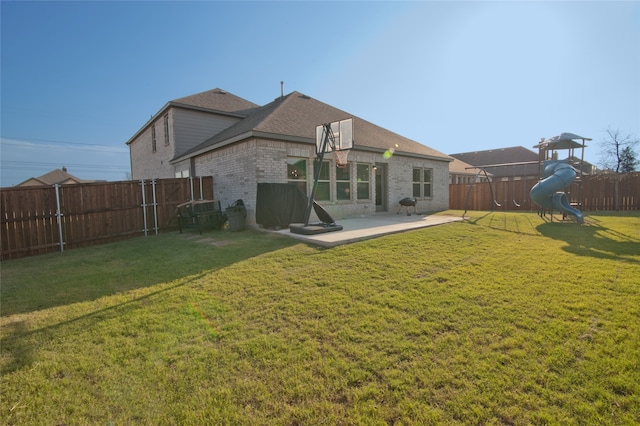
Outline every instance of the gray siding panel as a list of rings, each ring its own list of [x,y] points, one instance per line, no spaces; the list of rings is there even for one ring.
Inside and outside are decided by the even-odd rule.
[[[203,142],[207,139],[236,123],[240,119],[231,117],[216,115],[199,111],[176,108],[174,111],[174,135],[177,142],[175,149],[176,156],[179,156]]]

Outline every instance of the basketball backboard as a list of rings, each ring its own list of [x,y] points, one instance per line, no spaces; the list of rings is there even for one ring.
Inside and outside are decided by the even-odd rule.
[[[340,150],[353,149],[353,121],[350,117],[349,119],[333,122],[329,124],[332,131],[335,142],[335,147],[331,146],[331,142],[326,144],[324,152],[330,152],[334,150],[338,151]],[[325,135],[324,134],[324,125],[320,125],[316,127],[316,153],[320,153],[322,149],[322,146]]]

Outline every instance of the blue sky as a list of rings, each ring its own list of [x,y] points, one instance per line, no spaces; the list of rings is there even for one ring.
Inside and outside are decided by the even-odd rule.
[[[1,2],[1,186],[10,186],[62,166],[81,179],[123,180],[128,176],[129,158],[125,142],[169,100],[219,87],[262,106],[280,95],[280,81],[284,81],[286,93],[296,90],[447,154],[515,146],[531,148],[542,138],[570,132],[595,139],[585,151],[586,159],[598,165],[601,157],[598,144],[609,127],[640,138],[640,1],[536,1],[309,2],[305,1],[220,2],[212,1],[188,2],[143,1],[133,2]]]

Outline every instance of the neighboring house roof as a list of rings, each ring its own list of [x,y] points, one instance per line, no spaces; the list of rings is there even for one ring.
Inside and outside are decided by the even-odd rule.
[[[467,175],[476,175],[481,169],[473,167],[473,166],[456,158],[449,164],[449,170],[450,174]],[[489,172],[486,173],[490,176],[493,175]]]
[[[246,117],[248,112],[258,107],[258,105],[218,88],[211,90],[180,98],[170,101],[166,104],[155,114],[126,142],[127,145],[131,143],[154,121],[171,107],[195,110],[225,115],[233,116],[241,118]]]
[[[532,161],[538,161],[538,154],[522,146],[497,149],[453,154],[449,154],[453,157],[477,167],[490,165],[503,164]]]
[[[261,137],[315,144],[316,126],[353,117],[354,149],[383,152],[391,148],[398,154],[411,155],[447,161],[454,160],[447,155],[359,118],[295,91],[262,107],[246,111],[247,117],[207,140],[173,160],[180,161],[250,137]]]
[[[537,175],[539,172],[539,158],[538,154],[528,149],[520,146],[505,148],[454,154],[449,155],[473,166],[480,167],[484,167],[496,177],[522,176]],[[530,163],[532,164],[516,164],[519,163]]]
[[[38,186],[45,185],[49,186],[57,184],[72,184],[93,182],[95,181],[88,181],[80,179],[66,172],[65,168],[61,169],[55,169],[43,175],[36,178],[30,178],[19,184],[16,186]]]

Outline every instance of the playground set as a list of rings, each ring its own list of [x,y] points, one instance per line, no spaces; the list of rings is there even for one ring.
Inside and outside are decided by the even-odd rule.
[[[562,215],[562,220],[566,220],[569,216],[573,216],[578,224],[584,223],[584,216],[581,210],[583,191],[582,183],[585,141],[592,139],[570,133],[561,134],[548,139],[543,139],[533,147],[538,149],[538,161],[480,165],[468,167],[479,170],[468,187],[463,218],[468,210],[469,197],[473,188],[480,176],[484,175],[484,181],[488,183],[492,200],[492,207],[502,207],[494,195],[492,180],[487,171],[499,167],[507,168],[534,164],[538,166],[538,181],[529,191],[529,198],[538,208],[538,213],[541,217],[549,214],[552,222],[554,211],[559,211]],[[314,164],[314,180],[311,192],[306,200],[307,204],[303,224],[289,225],[290,232],[305,235],[311,235],[342,230],[342,226],[337,224],[326,210],[316,202],[314,198],[325,154],[332,153],[337,167],[346,167],[349,152],[353,147],[353,123],[352,118],[316,126],[316,156]],[[409,215],[409,207],[413,207],[416,214],[415,199],[407,198],[400,201],[400,208],[405,207]],[[321,221],[317,223],[309,223],[312,209]],[[513,199],[513,204],[519,208],[524,201],[524,197],[521,201]],[[559,159],[559,152],[567,150],[566,159]],[[576,155],[580,149],[580,157]]]
[[[539,158],[537,162],[523,162],[483,165],[470,167],[478,170],[467,191],[463,218],[468,210],[469,195],[482,173],[489,186],[492,200],[492,207],[502,207],[494,195],[491,179],[487,171],[499,167],[516,167],[531,164],[537,164],[539,180],[529,191],[529,198],[538,208],[538,214],[542,217],[548,214],[553,222],[553,211],[560,211],[563,221],[569,216],[573,216],[578,224],[584,223],[584,216],[580,208],[582,204],[583,192],[582,180],[583,172],[585,142],[592,139],[569,133],[561,133],[560,135],[547,139],[543,139],[533,147],[538,149]],[[559,160],[559,151],[567,151],[567,157]],[[516,207],[520,207],[521,202],[514,198],[513,202]]]

